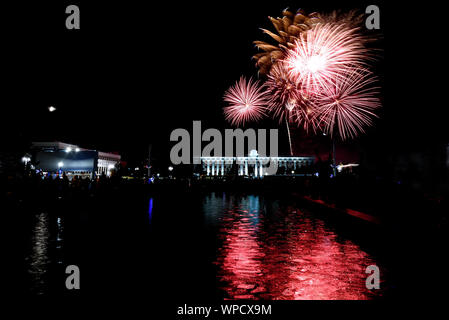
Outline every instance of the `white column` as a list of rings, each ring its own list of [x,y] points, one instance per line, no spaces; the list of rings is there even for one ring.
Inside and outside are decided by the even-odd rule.
[[[210,164],[211,163],[207,162],[207,176],[211,175],[210,174]]]
[[[254,175],[256,179],[258,176],[258,174],[257,161],[254,163]]]
[[[246,159],[245,161],[245,174],[247,177],[248,173],[248,163]]]
[[[222,160],[221,167],[221,175],[224,176],[224,160]]]
[[[216,175],[215,174],[215,162],[212,162],[212,176]]]
[[[260,177],[263,178],[263,165],[261,161],[260,165],[259,172]]]

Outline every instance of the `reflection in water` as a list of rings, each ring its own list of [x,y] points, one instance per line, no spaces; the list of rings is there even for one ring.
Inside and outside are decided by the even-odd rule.
[[[149,201],[149,208],[148,210],[149,218],[150,224],[152,219],[153,205],[153,198],[150,198]]]
[[[372,258],[351,241],[340,239],[335,232],[318,219],[293,207],[276,208],[277,203],[270,204],[267,209],[257,195],[240,198],[231,198],[228,202],[212,196],[206,199],[204,205],[205,213],[222,212],[222,215],[213,217],[219,221],[219,236],[222,242],[216,263],[219,268],[219,277],[229,299],[286,299],[290,300],[311,299],[338,299],[349,300],[370,299],[376,296],[365,287],[366,274],[364,272],[368,265],[376,264]]]
[[[64,253],[63,248],[64,250],[64,227],[63,218],[61,217],[57,217],[57,227],[56,232],[57,230],[56,239],[56,247],[55,245],[56,251],[56,262],[57,264],[61,264],[63,263]]]
[[[32,249],[31,253],[28,257],[28,271],[31,276],[33,284],[32,289],[36,290],[35,294],[43,294],[45,290],[45,276],[48,271],[49,261],[48,253],[49,235],[49,219],[47,213],[42,213],[37,216],[37,221],[33,230],[32,241]]]

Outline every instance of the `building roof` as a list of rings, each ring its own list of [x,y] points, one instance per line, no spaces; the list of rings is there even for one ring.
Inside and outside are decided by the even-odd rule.
[[[113,153],[104,152],[100,151],[87,149],[80,147],[76,145],[58,141],[53,141],[51,142],[45,141],[43,142],[32,142],[32,148],[37,149],[51,151],[60,151],[64,150],[69,152],[74,151],[74,152],[83,151],[98,151],[98,157],[104,159],[108,159],[116,161],[121,161],[121,155]]]

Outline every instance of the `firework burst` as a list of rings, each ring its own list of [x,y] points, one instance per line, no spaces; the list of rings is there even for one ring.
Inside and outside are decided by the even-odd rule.
[[[284,60],[290,76],[300,82],[305,89],[309,92],[314,92],[324,87],[336,78],[342,78],[347,76],[354,67],[366,65],[367,51],[364,45],[365,39],[356,27],[351,27],[347,24],[329,23],[320,23],[301,35],[295,42],[294,48],[289,50]]]
[[[263,85],[260,85],[259,81],[254,81],[251,77],[248,81],[243,75],[236,83],[227,90],[224,96],[224,101],[230,104],[224,108],[224,114],[227,121],[236,126],[243,125],[247,122],[260,120],[266,114],[268,102],[268,97],[267,92],[263,90]]]
[[[314,117],[319,125],[322,126],[324,131],[332,136],[336,130],[342,139],[353,138],[360,133],[364,133],[364,127],[372,125],[372,119],[378,116],[373,112],[381,106],[378,96],[378,88],[372,85],[377,81],[370,71],[363,69],[353,69],[345,78],[340,77],[336,78],[315,96],[314,105],[315,105],[313,118]]]
[[[312,120],[309,116],[311,112],[311,105],[309,104],[307,92],[301,89],[301,85],[293,78],[289,75],[283,63],[279,62],[272,67],[265,84],[270,97],[269,104],[269,108],[273,116],[278,119],[281,124],[282,121],[295,122],[298,126],[302,125],[307,131]]]
[[[262,51],[253,56],[256,61],[256,65],[259,69],[260,74],[267,75],[270,71],[273,65],[278,61],[283,59],[288,48],[292,48],[295,40],[299,37],[299,35],[323,20],[317,12],[306,14],[304,10],[300,9],[295,13],[294,13],[285,8],[282,13],[283,17],[274,18],[269,16],[269,18],[275,29],[274,32],[262,28],[263,33],[271,37],[276,42],[272,44],[262,41],[254,41],[255,46]]]
[[[277,63],[272,68],[268,76],[268,79],[265,84],[270,97],[269,104],[270,111],[273,113],[274,117],[278,118],[281,123],[285,117],[289,118],[289,114],[299,105],[302,99],[300,89],[297,84],[288,74],[282,63]]]
[[[373,85],[376,80],[368,69],[375,56],[367,44],[375,39],[361,31],[364,15],[354,11],[343,13],[335,11],[329,14],[312,13],[308,15],[300,9],[295,14],[284,9],[282,18],[269,18],[275,28],[274,32],[264,29],[262,31],[276,41],[272,44],[261,41],[253,42],[261,51],[254,56],[259,72],[266,82],[261,86],[258,81],[241,79],[225,93],[224,100],[230,104],[223,109],[226,119],[234,125],[243,125],[249,121],[257,121],[267,114],[286,124],[292,154],[292,147],[289,124],[294,123],[307,131],[312,128],[315,133],[319,129],[332,136],[338,134],[342,140],[353,138],[364,131],[366,127],[371,125],[377,108],[381,106],[377,90]]]

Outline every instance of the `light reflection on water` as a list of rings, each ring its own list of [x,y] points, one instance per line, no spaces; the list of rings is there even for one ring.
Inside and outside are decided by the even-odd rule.
[[[56,253],[56,259],[55,259],[57,264],[63,264],[64,256],[64,221],[62,217],[57,217],[56,226],[56,241],[55,245]]]
[[[222,287],[229,299],[240,299],[335,300],[357,300],[371,299],[376,296],[365,287],[365,270],[368,265],[376,264],[375,260],[353,242],[338,237],[336,233],[322,221],[294,207],[279,207],[277,202],[266,204],[258,196],[238,197],[230,198],[211,196],[204,201],[204,211],[209,222],[213,220],[218,223],[219,237],[222,242],[216,262]]]
[[[32,239],[32,247],[30,255],[27,258],[27,262],[28,272],[31,276],[32,285],[31,290],[37,294],[41,294],[45,293],[46,287],[46,277],[50,261],[48,252],[49,246],[49,218],[47,213],[41,213],[37,216],[37,220],[33,230]]]

